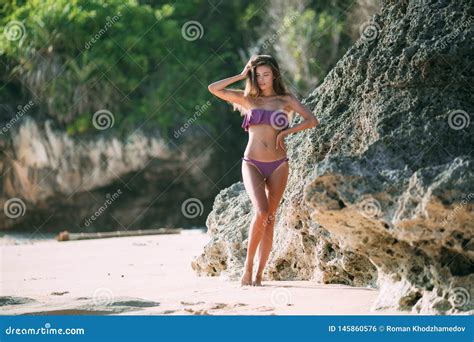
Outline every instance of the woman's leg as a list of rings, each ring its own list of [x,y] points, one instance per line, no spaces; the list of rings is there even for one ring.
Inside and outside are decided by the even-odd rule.
[[[248,162],[244,161],[242,163],[242,169],[243,183],[253,205],[255,213],[250,225],[248,242],[244,273],[241,279],[241,285],[251,285],[252,281],[252,274],[254,258],[258,245],[263,235],[264,226],[263,225],[268,215],[268,206],[267,197],[265,191],[265,181],[262,175],[259,171],[256,166]]]
[[[275,217],[282,196],[286,187],[289,171],[289,167],[288,162],[284,162],[277,167],[266,181],[266,191],[268,203],[268,217],[265,222],[264,231],[259,247],[259,263],[255,281],[253,285],[260,286],[264,269],[269,257],[272,248]]]

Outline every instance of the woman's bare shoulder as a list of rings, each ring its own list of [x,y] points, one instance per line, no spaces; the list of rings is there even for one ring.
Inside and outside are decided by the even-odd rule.
[[[284,94],[286,95],[282,95],[281,99],[282,101],[282,105],[284,110],[288,111],[292,110],[291,107],[292,109],[291,105],[294,98],[295,97],[291,94]]]
[[[243,96],[245,104],[247,110],[252,108],[261,106],[261,104],[258,99],[257,97],[252,96],[249,94],[245,95],[245,93]]]

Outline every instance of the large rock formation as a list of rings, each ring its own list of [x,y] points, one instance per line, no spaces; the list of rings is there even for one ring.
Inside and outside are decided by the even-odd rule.
[[[472,88],[473,80],[473,3],[465,0],[426,0],[422,1],[384,1],[381,12],[360,28],[362,36],[337,64],[324,81],[304,102],[323,122],[317,128],[294,134],[287,139],[290,162],[290,178],[277,216],[274,245],[267,269],[267,279],[310,279],[318,282],[378,286],[381,292],[374,308],[395,308],[416,313],[474,313],[473,292],[474,277],[473,206],[474,189],[473,152],[474,141],[470,119],[473,108]],[[207,222],[211,239],[204,252],[193,261],[192,266],[199,274],[237,277],[242,270],[252,209],[242,184],[238,183],[219,193]]]
[[[17,229],[42,232],[63,230],[76,231],[115,230],[202,225],[198,222],[205,206],[210,206],[209,177],[212,177],[211,158],[214,151],[203,138],[197,140],[195,131],[188,130],[187,135],[191,141],[179,141],[179,145],[169,143],[158,135],[144,134],[141,130],[122,138],[116,136],[101,134],[70,138],[62,129],[56,128],[52,120],[38,121],[26,117],[0,138],[0,169],[2,176],[0,187],[0,206],[2,210],[0,229]],[[196,215],[185,211],[195,209],[179,207],[187,198],[190,206],[196,205],[198,209]],[[202,142],[202,154],[190,153],[198,145]],[[199,199],[193,197],[200,193]],[[204,175],[203,170],[209,174]]]

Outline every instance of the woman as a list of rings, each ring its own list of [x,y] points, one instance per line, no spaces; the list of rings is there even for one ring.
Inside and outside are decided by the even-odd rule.
[[[240,74],[213,83],[208,86],[209,91],[214,95],[230,103],[244,115],[242,126],[249,134],[249,140],[242,160],[242,175],[245,188],[253,205],[255,214],[250,224],[247,252],[244,271],[241,280],[241,286],[248,285],[261,286],[263,272],[271,250],[273,239],[273,230],[276,212],[287,183],[289,169],[284,138],[291,133],[314,127],[320,123],[309,109],[301,104],[293,95],[286,91],[277,62],[271,55],[256,55],[250,59]],[[288,124],[291,120],[287,113],[294,111],[302,115],[304,121],[290,128]],[[247,78],[245,91],[234,89],[225,89],[228,85]],[[259,262],[255,280],[252,281],[254,256],[259,245]]]

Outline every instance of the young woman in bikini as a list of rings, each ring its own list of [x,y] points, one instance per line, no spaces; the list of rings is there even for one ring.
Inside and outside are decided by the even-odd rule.
[[[271,55],[254,55],[248,62],[240,74],[213,83],[208,86],[209,91],[214,95],[230,103],[243,114],[244,118],[242,128],[249,133],[249,140],[242,160],[242,175],[245,188],[253,205],[255,213],[250,225],[246,259],[244,270],[241,280],[241,286],[248,285],[261,286],[263,272],[272,247],[275,215],[287,183],[289,169],[284,138],[291,133],[314,127],[319,124],[318,120],[308,108],[303,105],[291,93],[287,92],[282,80],[278,64]],[[247,78],[245,90],[231,89],[226,89],[230,84]],[[305,119],[300,123],[290,128],[289,123],[293,112],[300,114]],[[259,250],[259,263],[254,282],[252,281],[253,263],[258,246]]]

